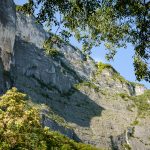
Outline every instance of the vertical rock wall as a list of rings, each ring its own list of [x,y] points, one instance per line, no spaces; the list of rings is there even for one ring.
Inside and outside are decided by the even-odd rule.
[[[16,22],[16,18],[15,5],[13,1],[14,0],[0,0],[0,83],[1,81],[0,88],[0,92],[1,94],[6,87],[7,89],[7,85],[9,85],[9,80],[7,76],[9,76],[9,73],[11,61],[13,53],[13,49],[15,38]]]
[[[16,18],[15,5],[13,1],[14,0],[1,0],[0,3],[0,56],[3,63],[4,69],[4,70],[9,71],[10,67],[11,59],[12,54],[13,56],[13,49],[15,38],[16,22]]]

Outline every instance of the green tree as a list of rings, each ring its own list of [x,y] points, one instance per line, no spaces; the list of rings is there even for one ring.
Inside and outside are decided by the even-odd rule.
[[[77,143],[64,136],[59,133],[52,131],[48,128],[47,127],[43,128],[40,123],[40,116],[37,108],[35,107],[31,107],[28,103],[28,99],[26,95],[22,93],[19,92],[16,88],[12,88],[12,89],[7,91],[4,95],[0,97],[0,150],[59,150],[99,150],[91,146],[81,143]]]
[[[105,58],[109,59],[113,59],[117,51],[117,48],[126,47],[126,43],[131,43],[134,45],[134,49],[135,53],[133,58],[134,62],[135,74],[138,80],[143,80],[150,81],[150,67],[149,69],[150,55],[150,2],[147,0],[35,0],[33,4],[33,0],[30,0],[27,8],[31,8],[31,10],[39,9],[39,13],[37,15],[37,21],[41,23],[46,23],[47,27],[51,30],[52,26],[54,25],[58,27],[56,34],[59,34],[66,39],[72,35],[80,42],[82,42],[83,47],[83,51],[89,53],[92,47],[97,46],[104,42],[108,52]],[[29,9],[25,9],[30,13]],[[57,12],[57,17],[55,16]]]
[[[1,97],[0,98],[0,146],[0,150],[19,149],[25,149],[23,150],[32,149],[46,149],[45,143],[43,135],[43,131],[41,127],[39,119],[40,119],[38,113],[36,109],[29,106],[26,101],[27,100],[27,96],[26,95],[19,92],[18,92],[16,88],[12,88],[14,89],[8,91],[6,94]]]

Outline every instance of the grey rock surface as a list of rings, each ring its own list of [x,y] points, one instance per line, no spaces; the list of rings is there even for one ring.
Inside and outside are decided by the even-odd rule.
[[[1,0],[0,3],[0,94],[4,92],[4,91],[10,87],[10,83],[9,74],[10,66],[13,54],[13,48],[15,39],[16,23],[16,16],[15,5],[13,1],[14,0]]]
[[[52,130],[59,132],[64,135],[70,138],[71,139],[72,139],[79,142],[81,141],[77,136],[74,131],[73,129],[66,125],[68,124],[65,122],[61,123],[63,122],[58,122],[57,118],[55,121],[54,117],[51,117],[50,118],[50,114],[49,116],[50,112],[44,109],[42,110],[41,111],[41,123],[44,128],[45,126],[50,128]],[[62,118],[59,118],[59,116],[55,115],[55,117],[60,119],[62,121],[63,121]],[[52,115],[54,116],[54,114]]]
[[[13,1],[14,0],[1,0],[0,3],[0,58],[2,61],[4,68],[4,70],[8,71],[10,69],[11,57],[13,54],[13,48],[15,39],[16,23],[16,16],[15,5]]]
[[[109,90],[114,93],[126,93],[130,95],[139,95],[143,94],[146,89],[143,85],[137,84],[132,84],[132,83],[127,81],[117,73],[118,74],[116,77],[116,72],[114,69],[110,68],[105,68],[107,69],[104,69],[101,73],[96,75],[95,77],[94,75],[94,78],[93,82],[99,86],[105,88],[107,90]],[[117,77],[119,75],[120,77]]]

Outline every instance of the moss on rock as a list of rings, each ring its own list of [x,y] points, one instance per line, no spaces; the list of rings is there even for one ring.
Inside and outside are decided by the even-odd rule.
[[[98,92],[99,91],[100,91],[99,87],[94,84],[95,83],[89,82],[80,82],[82,83],[75,84],[74,87],[75,89],[79,90],[83,87],[86,86],[93,89]]]

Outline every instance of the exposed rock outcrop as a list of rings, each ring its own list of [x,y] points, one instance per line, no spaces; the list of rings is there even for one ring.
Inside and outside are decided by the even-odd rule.
[[[16,16],[15,5],[13,1],[14,0],[1,0],[0,3],[0,82],[1,80],[0,89],[0,93],[1,93],[6,90],[6,89],[10,87],[10,81],[8,76],[10,68],[11,61],[13,54],[13,48],[15,39],[16,23]]]
[[[14,0],[1,0],[0,5],[0,37],[0,57],[2,61],[4,68],[4,70],[9,71],[10,67],[11,59],[12,54],[13,56],[13,48],[15,39],[16,21],[16,16],[15,5],[13,1]]]
[[[55,57],[47,56],[43,47],[43,42],[49,37],[49,33],[45,32],[41,24],[36,24],[33,16],[26,15],[20,12],[15,13],[13,1],[9,0],[2,0],[0,3],[0,11],[5,8],[5,2],[10,12],[5,17],[0,15],[0,45],[1,49],[0,72],[0,83],[1,81],[0,89],[2,93],[6,85],[6,81],[11,80],[11,86],[17,87],[21,91],[27,94],[32,98],[33,102],[39,105],[45,104],[56,114],[65,120],[65,125],[56,120],[52,117],[48,116],[49,112],[47,109],[41,109],[42,124],[48,126],[52,129],[58,131],[71,138],[76,140],[95,145],[95,146],[110,149],[118,149],[120,150],[131,146],[133,150],[146,150],[150,149],[148,138],[149,130],[147,133],[146,128],[148,128],[148,121],[144,119],[138,119],[144,123],[140,126],[133,124],[138,117],[138,110],[137,101],[133,99],[133,96],[143,94],[146,89],[141,85],[133,84],[124,80],[112,69],[105,68],[101,73],[97,73],[97,67],[95,62],[91,58],[87,58],[82,52],[69,44],[61,41],[60,44],[55,46],[61,55]],[[134,133],[129,131],[130,128],[134,129]],[[148,108],[146,102],[146,110]],[[132,134],[136,136],[135,138]]]

